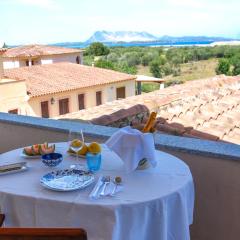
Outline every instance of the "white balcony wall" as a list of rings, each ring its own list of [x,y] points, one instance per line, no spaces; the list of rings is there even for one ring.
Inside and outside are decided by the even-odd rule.
[[[174,147],[177,140],[184,147],[186,143],[186,139],[173,136],[166,137],[160,133],[159,139],[163,139],[164,145],[156,138],[156,147],[161,150],[165,151],[176,156],[186,162],[190,168],[192,173],[195,186],[195,201],[194,220],[191,226],[191,240],[239,240],[240,232],[239,224],[240,220],[240,192],[239,188],[240,180],[240,158],[232,160],[233,149],[239,153],[239,147],[233,144],[215,143],[210,141],[198,140],[191,140],[200,144],[199,148],[207,143],[217,148],[216,152],[220,152],[223,147],[224,156],[218,157],[214,152],[206,154],[197,153],[188,146],[183,151],[173,150],[165,150]],[[87,142],[94,141],[103,142],[114,133],[114,129],[100,126],[60,121],[25,117],[0,114],[3,120],[0,119],[0,130],[1,134],[0,145],[0,153],[35,143],[67,141],[68,134],[67,130],[74,125],[78,129],[84,129],[85,136]],[[180,175],[178,177],[185,177]],[[95,135],[92,135],[93,131]]]

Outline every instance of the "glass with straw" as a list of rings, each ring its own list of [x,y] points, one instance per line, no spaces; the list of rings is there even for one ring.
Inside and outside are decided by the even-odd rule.
[[[68,141],[69,148],[74,155],[76,155],[76,162],[78,162],[79,157],[79,153],[83,148],[85,144],[83,133],[83,132],[81,129],[80,132],[72,131],[74,130],[69,130]],[[86,167],[81,164],[73,164],[75,165],[71,165],[71,168],[75,168],[79,165],[80,167],[81,168]]]

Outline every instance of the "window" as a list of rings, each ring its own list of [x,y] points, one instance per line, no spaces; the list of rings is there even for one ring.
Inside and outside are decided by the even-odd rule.
[[[84,96],[85,98],[84,94],[79,94],[78,97],[79,110],[85,109]]]
[[[76,58],[76,63],[79,64],[80,64],[80,57],[78,55]]]
[[[34,60],[32,60],[31,63],[31,65],[34,65]]]
[[[102,91],[97,91],[96,94],[96,104],[97,106],[102,104]]]
[[[29,66],[29,60],[26,60],[25,64],[26,62],[26,66]]]
[[[69,113],[69,100],[70,99],[67,98],[59,100],[59,114],[61,115]]]
[[[121,87],[116,89],[116,93],[117,99],[122,99],[126,97],[125,92],[126,92],[125,87]]]
[[[43,101],[45,102],[41,102],[41,113],[43,118],[49,118],[49,110],[48,101]]]
[[[13,110],[9,110],[8,113],[13,114],[18,114],[18,109],[11,109]]]

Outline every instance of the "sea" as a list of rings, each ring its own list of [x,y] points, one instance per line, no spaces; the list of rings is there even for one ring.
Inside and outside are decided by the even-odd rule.
[[[165,42],[159,42],[155,41],[157,42],[118,42],[104,43],[106,46],[111,47],[174,47],[201,46],[212,46],[209,44],[211,44],[215,41],[204,41],[184,42],[171,42],[173,43]],[[61,43],[51,44],[55,46],[59,46],[71,48],[85,48],[89,46],[91,44],[86,42],[82,43],[80,42],[76,42],[72,43],[71,42],[67,43]]]

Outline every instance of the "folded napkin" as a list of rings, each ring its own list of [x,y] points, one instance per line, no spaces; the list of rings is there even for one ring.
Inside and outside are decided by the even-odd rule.
[[[152,133],[143,133],[136,129],[132,129],[132,128],[128,126],[121,129],[114,134],[105,144],[121,158],[124,163],[125,168],[127,172],[134,171],[138,166],[139,162],[144,158],[148,160],[153,167],[155,167],[157,163],[156,161],[156,157],[154,141]]]

